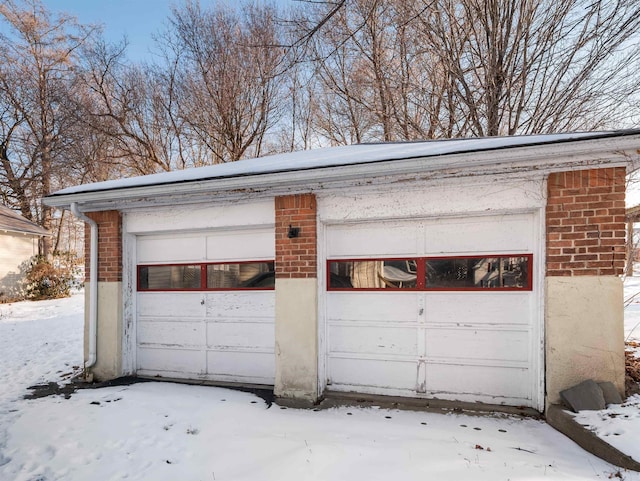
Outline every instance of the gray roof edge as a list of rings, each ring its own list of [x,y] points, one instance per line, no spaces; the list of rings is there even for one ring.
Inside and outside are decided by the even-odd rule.
[[[42,229],[41,231],[21,229],[17,229],[6,227],[0,225],[0,232],[19,234],[26,235],[32,235],[38,237],[51,237],[52,235],[48,230]]]
[[[39,225],[29,220],[15,211],[3,205],[0,205],[0,231],[17,233],[30,234],[41,236],[50,236],[51,233]]]
[[[57,207],[63,207],[74,198],[81,199],[87,196],[98,196],[102,193],[110,195],[117,191],[121,192],[128,191],[137,195],[144,195],[143,191],[170,185],[178,186],[186,184],[205,183],[235,179],[267,177],[280,174],[295,174],[304,175],[309,172],[340,168],[355,168],[362,169],[386,162],[409,161],[427,159],[442,159],[479,154],[486,158],[487,153],[494,152],[498,154],[494,159],[485,159],[485,163],[496,164],[504,162],[505,152],[520,150],[524,151],[535,147],[552,148],[559,144],[570,144],[581,145],[587,143],[592,144],[604,140],[637,136],[638,140],[633,144],[640,148],[640,129],[628,129],[612,131],[588,133],[576,133],[577,137],[571,137],[571,134],[556,134],[543,136],[518,136],[517,139],[532,138],[531,142],[491,146],[474,149],[461,149],[451,152],[409,156],[387,157],[370,161],[337,163],[329,165],[311,166],[304,166],[300,168],[290,168],[279,170],[268,170],[257,172],[243,172],[231,175],[226,175],[170,180],[165,182],[145,183],[133,186],[127,185],[101,189],[88,187],[97,184],[86,184],[88,190],[76,190],[72,192],[59,191],[44,198],[45,204]],[[415,144],[431,142],[446,142],[458,140],[485,140],[483,139],[446,139],[439,141],[407,142]],[[400,142],[398,143],[362,144],[357,145],[402,145],[408,143]],[[607,143],[601,150],[607,150],[613,153],[616,149]],[[551,137],[553,140],[535,141],[533,138]],[[447,165],[433,166],[437,168],[446,169]],[[560,151],[558,155],[566,154],[566,151]],[[466,168],[473,169],[472,164]],[[548,158],[544,161],[549,164]],[[554,139],[554,135],[559,137]]]

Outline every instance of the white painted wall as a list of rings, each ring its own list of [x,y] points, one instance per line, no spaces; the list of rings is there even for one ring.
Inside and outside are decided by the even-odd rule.
[[[623,287],[622,280],[615,276],[576,276],[574,277],[547,277],[546,282],[547,299],[546,308],[546,369],[547,403],[558,403],[560,399],[559,392],[591,378],[597,382],[611,381],[623,395],[624,391],[624,336]]]
[[[97,339],[97,356],[96,363],[91,370],[96,381],[110,380],[122,376],[122,335],[123,331],[122,302],[122,282],[98,282],[98,316]],[[89,335],[89,302],[90,282],[85,282],[85,314],[84,351],[85,361],[88,357]]]
[[[20,294],[21,288],[21,283],[24,278],[21,268],[25,262],[29,261],[31,257],[38,254],[38,237],[23,234],[7,232],[0,232],[0,298],[11,298]]]
[[[276,279],[276,378],[274,392],[276,396],[294,399],[299,399],[314,402],[318,397],[318,329],[316,313],[317,309],[317,279],[311,278]]]
[[[123,219],[123,232],[131,234],[175,233],[180,232],[227,229],[250,228],[257,226],[274,226],[275,210],[273,199],[257,201],[228,203],[222,203],[214,205],[208,204],[185,205],[172,207],[158,207],[126,212]]]
[[[327,224],[380,219],[421,218],[438,218],[472,213],[477,215],[509,212],[528,211],[545,208],[546,202],[546,184],[542,175],[526,178],[516,177],[451,179],[436,181],[419,181],[388,185],[383,188],[359,188],[357,193],[344,190],[337,192],[318,193],[318,214],[320,221]]]

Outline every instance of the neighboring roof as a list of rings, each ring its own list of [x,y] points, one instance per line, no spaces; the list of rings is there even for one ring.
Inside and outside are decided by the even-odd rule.
[[[51,234],[48,231],[40,226],[28,220],[8,207],[0,205],[0,231],[37,235],[38,236],[47,236]]]
[[[58,207],[68,207],[70,202],[92,202],[107,198],[113,201],[136,195],[166,196],[174,189],[185,191],[195,188],[222,189],[240,188],[247,186],[260,188],[285,182],[294,183],[334,181],[340,176],[350,175],[359,178],[403,171],[423,172],[450,169],[470,170],[498,166],[503,169],[514,167],[532,170],[554,162],[544,149],[556,149],[562,155],[575,157],[580,143],[583,166],[606,162],[595,152],[615,150],[623,137],[635,137],[630,141],[636,149],[640,147],[640,130],[621,130],[619,131],[571,133],[540,135],[438,140],[410,142],[360,144],[287,153],[209,166],[81,185],[60,190],[45,198],[46,204]],[[515,166],[516,157],[528,164]],[[585,157],[594,152],[593,162]],[[565,144],[564,153],[558,144]]]
[[[626,217],[629,219],[637,219],[640,215],[640,205],[635,205],[637,206],[630,207],[626,209]]]

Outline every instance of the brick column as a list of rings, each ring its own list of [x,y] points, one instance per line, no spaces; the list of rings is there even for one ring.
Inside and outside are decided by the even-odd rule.
[[[98,282],[120,282],[122,279],[122,219],[119,211],[104,211],[88,213],[87,216],[94,220],[98,225],[99,252],[98,261]],[[84,243],[85,251],[85,277],[88,281],[90,277],[90,228],[88,224],[85,224],[85,239]]]
[[[316,221],[316,209],[315,196],[311,194],[296,195],[276,197],[275,201],[276,221],[276,278],[317,278],[317,244]],[[293,237],[289,235],[290,228],[298,231],[297,236]]]
[[[122,371],[122,316],[123,310],[122,287],[122,219],[120,211],[110,211],[92,212],[85,214],[98,223],[98,316],[97,339],[97,360],[95,365],[91,370],[95,380],[107,380],[119,377]],[[90,268],[90,227],[85,224],[85,358],[88,357],[88,312]]]
[[[318,375],[317,362],[318,358],[317,317],[317,227],[316,200],[313,194],[294,195],[275,197],[276,279],[276,377],[274,391],[278,397],[299,403],[314,403],[318,398],[317,380]]]
[[[625,167],[553,173],[548,177],[546,219],[546,279],[545,283],[546,371],[547,403],[559,403],[559,392],[587,379],[613,382],[620,391],[624,391],[623,300],[622,282],[619,277],[623,272],[625,260]]]
[[[569,172],[552,173],[548,180],[548,199],[546,216],[547,234],[547,276],[622,275],[625,262],[625,169],[621,167]]]

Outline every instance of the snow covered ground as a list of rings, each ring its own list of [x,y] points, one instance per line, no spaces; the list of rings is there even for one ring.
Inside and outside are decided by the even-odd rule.
[[[0,305],[0,481],[173,480],[187,481],[268,480],[462,480],[615,479],[640,480],[640,473],[621,471],[591,455],[541,421],[503,416],[476,416],[362,408],[341,408],[317,411],[288,409],[275,405],[268,407],[262,399],[247,393],[227,389],[152,382],[123,386],[77,391],[68,400],[59,395],[24,401],[28,386],[52,381],[63,382],[82,362],[82,295],[75,295],[66,300]],[[627,452],[630,443],[640,447],[640,417],[636,405],[634,417],[606,416],[603,423]],[[616,431],[635,432],[635,436],[616,436]]]
[[[608,409],[600,411],[582,411],[575,416],[577,421],[593,430],[597,435],[613,446],[640,461],[640,394],[629,397],[621,406],[612,405]],[[640,342],[640,271],[636,265],[635,277],[629,277],[625,279],[624,288],[625,310],[625,340],[629,342]],[[635,351],[640,358],[640,348],[628,348]]]

